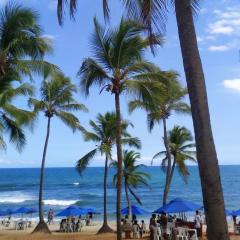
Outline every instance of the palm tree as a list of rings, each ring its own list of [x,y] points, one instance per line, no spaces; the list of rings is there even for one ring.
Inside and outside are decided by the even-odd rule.
[[[85,141],[91,141],[97,144],[95,148],[81,158],[77,163],[76,168],[79,172],[81,174],[98,153],[105,156],[104,184],[104,218],[103,225],[98,232],[99,233],[114,232],[108,225],[107,220],[107,180],[108,174],[109,160],[112,160],[112,149],[116,142],[116,114],[113,112],[108,112],[104,115],[98,113],[97,122],[91,121],[89,123],[92,129],[92,131],[83,130],[83,133]],[[140,149],[141,145],[138,138],[131,137],[131,135],[127,132],[127,128],[133,125],[128,121],[122,120],[121,124],[122,144],[128,144],[129,146],[133,146]]]
[[[166,76],[163,79],[159,77],[158,81],[162,82],[164,80],[165,87],[164,88],[164,94],[159,95],[159,93],[151,95],[151,99],[146,101],[146,98],[144,101],[134,100],[129,103],[129,111],[131,112],[137,108],[143,108],[147,113],[148,127],[150,132],[151,132],[155,124],[160,124],[158,123],[163,122],[163,129],[164,137],[163,135],[164,145],[166,150],[167,156],[167,163],[166,178],[163,196],[163,204],[166,204],[167,200],[168,192],[168,186],[170,185],[171,169],[171,155],[170,148],[167,135],[167,121],[170,116],[174,113],[181,114],[190,114],[190,108],[188,104],[183,101],[187,93],[186,89],[181,86],[177,79],[177,74],[173,72],[169,72],[161,73],[159,69],[160,76]]]
[[[54,74],[47,72],[44,77],[40,91],[41,93],[41,100],[30,98],[29,101],[29,105],[34,107],[34,113],[43,112],[47,120],[47,132],[44,147],[42,159],[40,178],[39,199],[39,222],[33,232],[44,232],[48,233],[50,232],[47,225],[44,221],[42,205],[42,199],[44,184],[44,170],[47,150],[52,118],[56,117],[69,127],[74,131],[82,128],[78,119],[75,115],[70,112],[75,111],[87,111],[86,107],[82,104],[80,104],[74,99],[73,94],[76,93],[76,86],[71,83],[70,79],[61,74]]]
[[[50,40],[42,36],[43,32],[39,24],[38,14],[33,10],[10,2],[5,6],[1,12],[0,25],[0,74],[1,90],[8,86],[11,81],[21,81],[23,76],[27,76],[32,78],[32,73],[42,74],[45,69],[57,70],[57,67],[43,60],[44,54],[51,52],[52,48]]]
[[[95,32],[91,39],[91,44],[94,56],[94,58],[88,58],[84,60],[79,72],[79,76],[81,79],[81,86],[86,95],[89,95],[89,90],[92,85],[98,85],[101,89],[101,93],[104,89],[114,95],[115,99],[116,123],[116,144],[117,150],[118,170],[117,193],[117,232],[118,240],[121,239],[121,201],[122,179],[122,155],[121,132],[121,122],[120,95],[124,92],[144,98],[151,93],[151,88],[158,84],[152,78],[153,73],[151,72],[152,64],[143,60],[143,52],[149,45],[149,39],[144,39],[140,36],[143,29],[138,23],[131,21],[126,21],[122,20],[119,26],[115,30],[109,29],[105,29],[99,25],[96,19],[94,18]],[[161,40],[156,38],[156,45]]]
[[[141,170],[143,167],[147,167],[143,164],[139,164],[137,163],[140,158],[140,153],[139,153],[132,151],[125,150],[124,152],[123,150],[123,172],[124,186],[127,204],[128,204],[129,218],[131,219],[132,214],[131,209],[131,201],[130,194],[141,206],[142,204],[141,199],[138,197],[135,191],[138,187],[144,185],[150,188],[148,184],[148,180],[150,179],[150,175],[146,173]],[[110,166],[117,168],[117,162],[113,162]],[[117,174],[115,174],[113,180],[116,185]]]
[[[172,4],[175,6],[175,10],[183,62],[190,100],[193,119],[194,128],[197,150],[197,156],[203,196],[204,206],[206,210],[206,216],[208,235],[209,240],[229,240],[228,230],[225,212],[224,200],[222,188],[218,161],[212,132],[206,87],[204,73],[199,52],[195,28],[194,24],[193,15],[197,13],[201,0],[122,0],[125,6],[128,10],[130,16],[142,20],[148,29],[151,36],[155,27],[159,33],[165,26],[165,22],[168,11],[168,6]],[[77,0],[58,0],[58,16],[61,24],[64,3],[70,3],[70,13],[73,18],[74,16]],[[108,0],[103,0],[104,15],[108,18],[109,9],[108,4]]]
[[[20,152],[26,143],[26,140],[23,128],[26,125],[30,125],[35,116],[34,113],[17,107],[12,103],[17,97],[24,96],[31,96],[33,93],[33,89],[31,85],[27,84],[21,84],[17,87],[13,88],[15,87],[10,86],[6,87],[4,91],[0,92],[0,148],[4,149],[6,148],[6,144],[4,140],[4,134],[7,133],[9,134],[10,142],[14,144],[19,152]]]
[[[188,168],[186,164],[186,161],[190,161],[197,162],[195,157],[196,153],[197,152],[192,149],[195,148],[195,144],[190,142],[194,139],[193,138],[190,131],[184,127],[176,126],[172,129],[173,130],[168,131],[167,138],[172,161],[171,163],[170,170],[170,174],[169,181],[167,186],[165,186],[167,194],[169,193],[171,183],[175,168],[177,167],[178,170],[184,181],[187,182],[187,178],[189,174]],[[162,169],[165,173],[168,167],[168,154],[166,150],[164,151],[158,152],[158,153],[154,155],[153,160],[160,157],[163,157],[161,163]]]
[[[169,4],[173,4],[175,7],[176,18],[184,68],[188,89],[191,106],[194,128],[199,169],[202,188],[204,207],[206,210],[207,232],[209,240],[229,240],[227,221],[226,219],[223,193],[221,183],[218,161],[212,132],[205,80],[201,59],[199,52],[193,17],[197,12],[200,6],[200,0],[148,0],[140,1],[124,0],[125,5],[128,9],[130,14],[134,12],[134,14],[139,16],[151,34],[155,26],[160,31],[164,25]]]

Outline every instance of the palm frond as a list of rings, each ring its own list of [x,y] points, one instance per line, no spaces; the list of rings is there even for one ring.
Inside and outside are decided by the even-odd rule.
[[[131,194],[138,203],[138,204],[142,205],[142,204],[141,200],[133,190],[128,186],[128,189]]]
[[[110,78],[102,67],[94,60],[90,58],[88,58],[84,60],[80,69],[77,75],[81,79],[80,83],[81,89],[85,94],[86,96],[89,95],[89,90],[92,85],[97,85],[101,87],[102,86],[107,82],[111,79]]]
[[[129,137],[127,138],[122,138],[121,141],[123,145],[127,145],[131,147],[135,147],[136,149],[140,149],[141,147],[141,142],[139,138],[133,137]]]
[[[12,142],[16,147],[18,151],[21,151],[25,145],[26,144],[26,140],[25,135],[22,129],[19,127],[17,122],[16,122],[12,119],[8,117],[4,114],[2,115],[1,116],[1,120],[5,127],[6,132],[9,132],[10,138],[10,142]]]
[[[59,112],[55,112],[56,116],[60,118],[64,124],[65,124],[69,127],[74,131],[82,129],[82,128],[79,121],[77,117],[71,113],[63,111],[57,111]]]
[[[94,158],[98,151],[97,147],[96,149],[94,149],[85,155],[80,159],[77,162],[75,167],[77,171],[78,171],[81,176],[82,174],[86,168],[89,164],[92,159]]]

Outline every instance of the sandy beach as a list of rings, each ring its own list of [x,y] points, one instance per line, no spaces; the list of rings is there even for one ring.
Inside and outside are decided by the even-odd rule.
[[[52,233],[50,235],[46,234],[31,234],[32,230],[33,232],[34,227],[30,228],[26,230],[17,231],[12,229],[4,229],[0,231],[0,240],[68,240],[66,239],[77,240],[81,239],[88,240],[112,240],[116,239],[116,235],[114,234],[102,234],[98,235],[96,234],[99,229],[101,226],[101,222],[95,222],[93,226],[87,226],[83,227],[82,232],[76,233],[61,233],[57,232],[59,228],[59,224],[57,223],[54,224],[49,227]],[[116,229],[116,226],[114,222],[109,222],[109,225],[113,228],[111,229]],[[231,240],[240,240],[240,236],[233,236],[232,235]],[[147,234],[142,238],[145,239],[149,239],[149,236]],[[205,236],[202,240],[206,240]],[[231,230],[231,225],[230,227],[230,232]]]

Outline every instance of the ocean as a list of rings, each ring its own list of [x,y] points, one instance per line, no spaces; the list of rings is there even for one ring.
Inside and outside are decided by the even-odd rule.
[[[69,205],[75,204],[81,207],[93,207],[102,212],[103,208],[103,177],[104,169],[100,167],[91,167],[86,170],[81,178],[74,168],[48,168],[45,170],[44,205],[45,214],[51,207],[56,214],[57,212]],[[24,169],[0,169],[0,210],[11,208],[15,209],[21,206],[37,208],[37,204],[39,184],[39,169],[30,168]],[[151,188],[142,187],[137,190],[138,195],[142,201],[142,207],[150,212],[160,207],[162,200],[162,194],[165,176],[159,167],[148,167],[144,169],[151,177],[149,184]],[[176,197],[180,197],[197,203],[202,204],[201,188],[197,166],[189,166],[190,175],[186,185],[176,171],[172,184],[169,196],[170,200]],[[221,176],[225,199],[226,208],[230,210],[235,210],[240,208],[240,166],[221,166]],[[110,214],[110,218],[114,218],[116,195],[116,191],[112,181],[114,170],[110,169],[108,181],[108,209]],[[123,206],[126,206],[125,196],[123,193]]]

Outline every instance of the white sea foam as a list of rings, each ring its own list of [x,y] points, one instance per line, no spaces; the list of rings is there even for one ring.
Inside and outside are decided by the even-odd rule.
[[[43,203],[46,205],[61,206],[66,206],[71,205],[77,202],[79,200],[61,200],[53,199],[49,199],[47,200],[43,200]]]
[[[11,192],[4,192],[0,194],[0,203],[22,203],[22,202],[34,200],[34,197],[32,196],[19,191],[15,191]]]
[[[79,182],[74,182],[73,185],[77,185],[75,186],[79,185]]]

